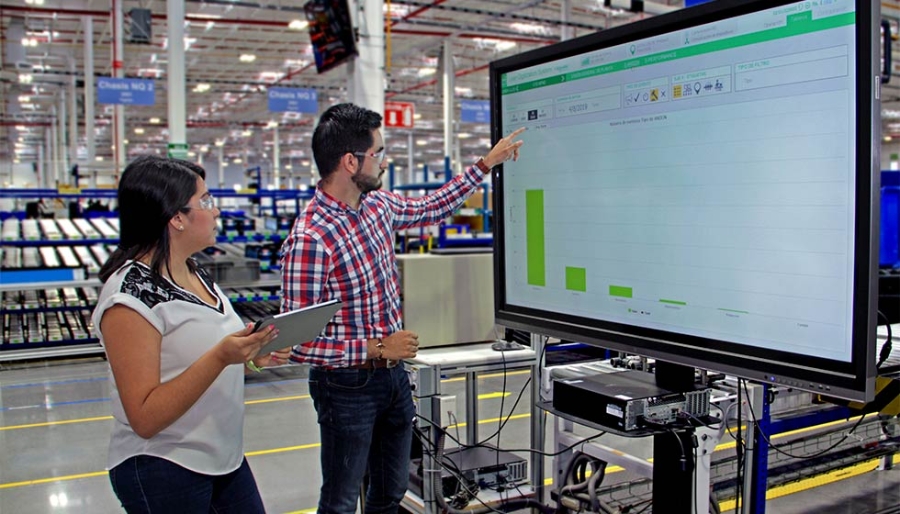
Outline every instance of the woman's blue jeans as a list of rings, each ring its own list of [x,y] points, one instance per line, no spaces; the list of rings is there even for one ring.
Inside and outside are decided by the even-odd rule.
[[[369,484],[366,496],[365,514],[396,513],[408,486],[412,429],[415,413],[407,372],[401,364],[391,368],[359,369],[335,369],[313,368],[310,373],[309,387],[319,421],[321,444],[321,462],[323,481],[318,508],[318,514],[354,514],[359,497],[360,485],[368,470]]]
[[[126,460],[108,471],[113,490],[128,514],[264,514],[265,510],[252,472],[245,457],[239,469],[228,474],[219,476],[196,473],[164,459],[143,454]]]

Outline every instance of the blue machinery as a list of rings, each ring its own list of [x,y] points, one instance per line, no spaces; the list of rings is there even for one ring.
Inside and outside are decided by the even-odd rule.
[[[451,180],[453,176],[449,157],[444,157],[443,181],[429,182],[429,165],[423,165],[422,172],[423,182],[406,184],[396,184],[395,164],[391,163],[388,169],[388,189],[392,191],[429,191],[438,189]],[[453,233],[453,229],[448,230],[447,225],[441,225],[439,247],[464,246],[492,246],[493,237],[464,238],[458,239],[447,236]],[[479,186],[482,190],[482,204],[481,211],[483,231],[487,233],[491,232],[489,201],[490,188],[488,184],[483,183]],[[407,252],[406,238],[404,238],[403,253]],[[424,236],[424,229],[420,229],[420,241]]]

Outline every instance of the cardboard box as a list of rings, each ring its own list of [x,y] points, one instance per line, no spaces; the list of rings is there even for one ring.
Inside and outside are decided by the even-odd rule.
[[[473,194],[468,198],[464,204],[465,207],[470,208],[480,209],[484,208],[484,192],[480,190]],[[492,194],[488,192],[487,204],[487,208],[492,211]]]

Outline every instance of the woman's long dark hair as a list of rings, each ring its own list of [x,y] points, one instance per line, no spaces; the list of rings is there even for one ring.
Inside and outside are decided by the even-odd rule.
[[[137,259],[153,251],[150,268],[161,277],[164,266],[169,272],[170,244],[168,223],[178,212],[187,212],[185,208],[197,190],[197,177],[205,178],[205,171],[194,163],[151,155],[145,155],[137,158],[126,167],[120,179],[118,190],[118,203],[120,222],[120,241],[118,249],[114,251],[99,272],[99,278],[103,282],[130,260]],[[188,264],[192,271],[196,271],[194,261],[189,259]]]

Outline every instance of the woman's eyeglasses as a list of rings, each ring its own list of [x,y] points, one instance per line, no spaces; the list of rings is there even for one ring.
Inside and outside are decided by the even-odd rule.
[[[204,197],[198,201],[199,210],[211,210],[216,207],[214,195],[208,194]],[[187,210],[194,209],[190,206],[186,206],[182,209]]]

